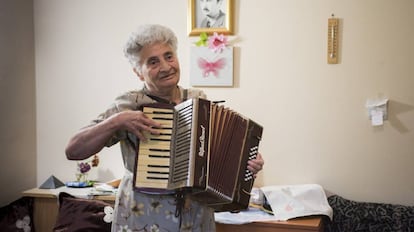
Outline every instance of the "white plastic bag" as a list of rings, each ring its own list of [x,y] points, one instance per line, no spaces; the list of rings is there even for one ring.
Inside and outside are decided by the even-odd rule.
[[[307,184],[303,185],[292,185],[270,186],[266,186],[261,188],[271,207],[277,221],[278,220],[284,221],[293,218],[314,215],[327,215],[332,221],[333,211],[328,202],[325,192],[321,186],[316,184]]]

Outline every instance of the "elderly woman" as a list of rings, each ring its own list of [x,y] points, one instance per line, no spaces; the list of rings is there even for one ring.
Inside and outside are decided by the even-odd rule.
[[[164,193],[152,194],[133,190],[133,178],[134,164],[137,152],[135,146],[137,139],[146,140],[143,131],[158,134],[159,123],[148,118],[139,110],[141,105],[158,102],[176,104],[180,103],[188,98],[197,97],[205,97],[202,91],[194,89],[185,89],[177,85],[180,79],[180,68],[176,52],[177,48],[177,40],[175,34],[168,28],[158,25],[145,25],[138,28],[136,32],[132,34],[126,44],[124,51],[139,79],[144,82],[144,87],[140,90],[129,91],[115,99],[114,103],[105,111],[93,120],[91,124],[79,131],[69,142],[66,149],[66,155],[68,159],[73,160],[85,159],[98,152],[106,146],[111,146],[119,142],[125,167],[125,172],[120,185],[115,204],[114,219],[112,226],[112,231],[215,231],[215,226],[213,209],[194,201],[187,201],[178,217],[175,215],[177,207],[177,201],[174,195]],[[255,174],[262,169],[264,162],[260,154],[256,159],[248,162],[248,168]]]

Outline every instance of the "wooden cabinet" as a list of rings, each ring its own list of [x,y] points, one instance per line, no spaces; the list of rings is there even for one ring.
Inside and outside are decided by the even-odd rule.
[[[306,217],[288,220],[289,221],[279,221],[257,222],[240,225],[224,224],[216,223],[216,231],[219,232],[271,232],[323,232],[323,222],[322,217],[318,216],[313,216],[311,217]]]
[[[257,222],[242,225],[224,224],[216,223],[216,232],[296,232],[323,232],[323,222],[322,217],[314,217],[312,216],[285,221]],[[56,221],[58,213],[58,200],[57,195],[59,190],[40,189],[34,188],[23,192],[23,196],[27,196],[34,197],[34,220],[35,230],[41,232],[52,231]],[[106,195],[104,196],[95,196],[94,199],[102,200],[113,204],[115,200],[115,195]]]

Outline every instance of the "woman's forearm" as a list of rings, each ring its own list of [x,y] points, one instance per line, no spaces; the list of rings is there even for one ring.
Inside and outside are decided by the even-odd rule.
[[[80,160],[85,159],[99,152],[113,135],[117,129],[116,121],[112,118],[108,118],[100,123],[83,129],[73,136],[70,140],[65,150],[66,155],[69,160]]]

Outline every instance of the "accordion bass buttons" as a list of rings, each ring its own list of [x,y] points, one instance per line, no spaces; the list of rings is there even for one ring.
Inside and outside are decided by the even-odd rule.
[[[255,147],[251,147],[250,150],[248,160],[251,160],[256,159],[258,152],[258,146],[253,146]],[[253,179],[253,173],[249,170],[246,168],[244,181],[249,181]]]

